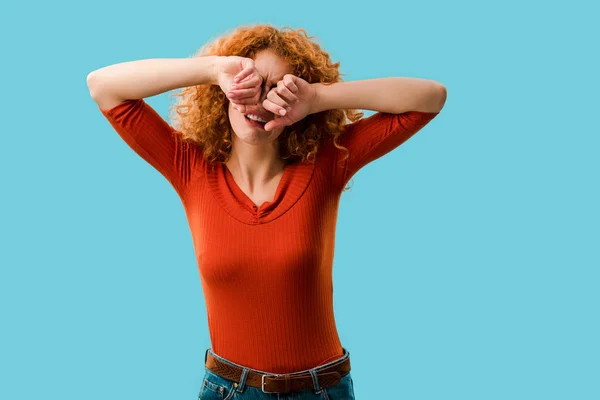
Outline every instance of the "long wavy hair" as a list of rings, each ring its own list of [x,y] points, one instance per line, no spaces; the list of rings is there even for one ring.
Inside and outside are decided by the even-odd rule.
[[[311,83],[320,83],[327,85],[342,81],[339,69],[340,62],[333,63],[328,53],[322,49],[319,44],[310,40],[313,36],[309,36],[303,28],[295,30],[288,26],[278,29],[269,23],[249,26],[241,26],[205,44],[191,57],[208,56],[238,56],[252,58],[259,52],[266,49],[273,51],[290,64],[293,74]],[[227,161],[230,155],[232,144],[232,129],[228,116],[229,100],[218,85],[204,84],[182,88],[169,94],[179,99],[169,107],[169,113],[175,129],[180,132],[184,141],[193,142],[201,147],[205,159],[210,163]],[[346,118],[353,122],[363,117],[364,113],[351,109],[332,109],[309,115],[297,122],[284,128],[278,139],[281,159],[285,159],[313,161],[319,147],[327,137],[332,137],[334,146],[346,153],[342,161],[348,157],[348,149],[336,142],[347,124]]]

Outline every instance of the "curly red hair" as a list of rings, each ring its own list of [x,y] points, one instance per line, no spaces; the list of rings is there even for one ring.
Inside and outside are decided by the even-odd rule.
[[[328,53],[315,43],[303,28],[295,30],[288,26],[278,29],[268,23],[249,26],[241,26],[203,46],[192,56],[238,56],[252,58],[262,50],[269,49],[288,62],[293,70],[292,74],[305,80],[309,83],[321,83],[326,85],[342,81],[339,69],[340,62],[333,63]],[[193,142],[202,147],[204,158],[210,163],[228,161],[232,144],[232,129],[228,117],[229,101],[219,86],[206,84],[186,87],[169,95],[179,97],[179,101],[169,107],[174,127],[182,136],[183,140]],[[281,159],[313,160],[320,146],[325,138],[331,136],[335,147],[346,152],[345,159],[348,155],[348,150],[337,143],[338,137],[343,133],[346,123],[346,118],[353,122],[363,117],[364,113],[351,109],[332,109],[308,115],[304,119],[284,128],[278,139],[280,146],[280,155]]]

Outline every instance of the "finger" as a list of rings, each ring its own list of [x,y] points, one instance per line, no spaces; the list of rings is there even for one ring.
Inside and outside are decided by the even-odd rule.
[[[238,103],[231,102],[231,103],[233,107],[234,108],[241,113],[244,113],[245,111],[246,106]]]
[[[254,70],[254,68],[253,66],[249,66],[245,68],[242,71],[236,75],[234,79],[234,83],[237,83],[241,81],[245,78],[249,76]]]
[[[239,89],[231,90],[226,93],[226,97],[231,101],[238,103],[249,104],[255,104],[259,101],[260,97],[262,91],[260,87],[254,87],[247,89]]]
[[[277,118],[275,119],[270,121],[266,124],[265,124],[264,128],[266,131],[270,131],[276,129],[281,126],[286,126],[285,119],[283,118]]]
[[[232,100],[231,105],[240,112],[244,112],[246,111],[246,107],[245,105],[238,102],[234,102]]]
[[[258,86],[259,87],[260,87],[262,82],[262,78],[257,74],[253,74],[249,76],[245,80],[238,82],[240,83],[235,83],[231,85],[231,89],[244,89]]]
[[[227,93],[227,97],[232,100],[237,100],[252,97],[256,94],[256,88],[252,88],[248,89],[236,89],[232,90]]]
[[[279,107],[273,112],[274,112],[280,115],[285,115],[285,111],[291,106],[288,103],[277,94],[276,90],[271,90],[267,95],[267,99],[271,101],[274,105]],[[280,110],[284,110],[284,113],[281,113]]]
[[[290,105],[295,103],[299,100],[297,96],[288,89],[285,85],[283,81],[279,81],[278,84],[277,90],[277,94],[285,100]]]
[[[284,85],[293,93],[297,93],[299,90],[293,79],[292,75],[285,75],[283,81]]]
[[[288,112],[282,107],[276,104],[269,99],[265,99],[262,104],[265,109],[272,112],[277,115],[284,115]]]
[[[229,93],[228,92],[227,96],[230,101],[235,101],[235,103],[242,104],[257,104],[260,98],[260,91],[256,90],[255,93],[250,93],[247,95],[243,97],[237,96],[232,96],[231,98]]]

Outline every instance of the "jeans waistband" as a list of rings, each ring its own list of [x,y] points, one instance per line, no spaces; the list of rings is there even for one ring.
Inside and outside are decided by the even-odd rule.
[[[344,354],[339,358],[331,361],[327,363],[316,367],[294,372],[285,374],[288,375],[306,374],[312,371],[317,372],[330,366],[345,360],[350,356],[350,352],[344,347],[342,347]],[[241,365],[233,362],[222,357],[214,353],[211,348],[207,348],[205,352],[205,365],[209,352],[214,357],[224,362],[242,369],[246,369],[254,371],[258,373],[265,374],[276,374],[272,372],[259,370]]]

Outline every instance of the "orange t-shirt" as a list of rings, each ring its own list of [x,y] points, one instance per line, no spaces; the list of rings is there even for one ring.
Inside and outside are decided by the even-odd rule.
[[[100,110],[128,146],[163,175],[172,185],[182,201],[191,232],[206,304],[211,347],[216,354],[240,365],[271,373],[287,373],[316,367],[342,356],[343,352],[334,318],[332,273],[337,215],[340,196],[345,185],[360,168],[393,150],[422,128],[438,114],[412,111],[399,114],[377,113],[347,125],[338,142],[349,150],[349,158],[338,166],[337,162],[346,153],[334,147],[331,137],[320,147],[315,162],[300,162],[286,166],[272,202],[265,202],[259,207],[238,187],[224,163],[210,164],[204,160],[200,147],[182,141],[176,130],[142,99],[127,100],[108,110]]]

